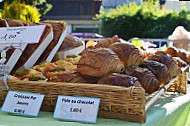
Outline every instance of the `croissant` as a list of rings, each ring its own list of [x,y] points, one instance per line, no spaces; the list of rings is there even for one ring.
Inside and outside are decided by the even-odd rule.
[[[190,57],[189,53],[184,50],[180,49],[178,53],[177,52],[177,57],[179,57],[183,60],[189,64],[190,62]]]
[[[178,57],[185,61],[186,63],[190,63],[190,54],[189,56],[188,52],[184,51],[186,50],[179,49],[175,47],[169,47],[166,52],[168,54],[172,56],[173,57]]]
[[[130,44],[124,43],[117,43],[119,42],[115,43],[109,46],[109,48],[115,52],[126,67],[129,66],[137,66],[143,63],[143,59],[142,54],[141,56],[139,49],[134,46]]]
[[[177,61],[179,69],[180,68],[187,66],[187,63],[180,58],[178,57],[173,57],[174,60]]]
[[[179,50],[177,48],[173,47],[169,47],[166,51],[166,53],[173,57],[177,57],[177,56],[179,52]]]
[[[71,35],[67,35],[64,40],[59,50],[60,51],[64,51],[71,50],[72,49],[83,45],[82,40],[81,40],[77,37]]]
[[[86,83],[86,81],[80,74],[75,71],[66,71],[64,72],[56,72],[51,74],[51,76],[49,76],[48,81],[53,82],[62,82],[77,83]]]
[[[108,38],[102,41],[98,42],[95,46],[95,48],[100,48],[100,47],[104,48],[108,48],[110,44],[111,46],[111,44],[116,42],[120,42],[120,41],[117,35],[113,36],[112,38]]]
[[[151,71],[146,68],[136,67],[128,67],[125,69],[125,73],[128,75],[133,76],[137,78],[138,78],[138,80],[143,88],[144,88],[146,93],[152,93],[158,90],[159,90],[160,86],[160,82],[158,81],[156,77]]]
[[[124,71],[124,66],[120,60],[119,59],[116,53],[115,53],[111,50],[107,48],[96,48],[98,49],[93,49],[85,51],[82,55],[80,59],[77,67],[77,71],[82,75],[86,76],[101,77],[105,75],[106,74],[116,72],[120,73],[123,69]]]
[[[105,76],[97,82],[99,83],[97,84],[104,84],[118,86],[130,87],[131,86],[140,86],[140,83],[138,82],[136,77],[129,76],[124,74],[113,73],[107,76]]]
[[[180,67],[179,69],[177,61],[172,58],[171,56],[163,54],[159,54],[161,55],[154,55],[148,58],[150,60],[156,61],[166,65],[166,66],[168,69],[170,73],[171,77],[174,77],[180,74],[181,72]]]
[[[169,82],[171,78],[168,68],[163,64],[156,61],[154,61],[144,60],[142,67],[148,68],[157,78],[161,84],[165,84]]]

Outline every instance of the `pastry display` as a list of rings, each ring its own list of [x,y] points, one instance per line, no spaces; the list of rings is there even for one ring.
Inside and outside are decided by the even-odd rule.
[[[129,76],[124,74],[112,73],[112,74],[105,76],[98,81],[98,84],[104,84],[118,86],[130,87],[131,86],[140,86],[140,84],[137,79],[136,77]]]
[[[140,53],[139,49],[134,46],[130,44],[125,43],[121,43],[117,42],[118,43],[115,43],[109,46],[109,48],[115,52],[118,56],[125,66],[137,66],[143,63],[143,58],[141,54]]]
[[[156,61],[166,65],[166,66],[168,69],[170,73],[170,76],[173,77],[174,77],[180,74],[181,72],[180,67],[178,67],[178,62],[175,60],[170,56],[166,54],[161,54],[157,55],[158,54],[154,55],[148,58],[150,60]]]
[[[9,19],[0,19],[0,27],[8,27],[35,26],[44,25],[40,28],[45,28],[40,38],[39,43],[32,44],[28,43],[21,43],[18,48],[12,49],[7,48],[8,51],[1,52],[1,56],[4,61],[7,59],[9,60],[2,65],[2,77],[0,89],[0,98],[5,100],[5,96],[9,89],[13,91],[20,91],[44,94],[45,98],[42,105],[42,110],[52,111],[55,110],[56,101],[60,95],[69,96],[100,98],[93,100],[78,100],[75,102],[83,104],[94,104],[94,101],[99,104],[96,104],[100,111],[97,116],[107,118],[115,118],[130,121],[137,121],[143,124],[146,120],[146,112],[149,108],[165,91],[169,91],[181,93],[187,93],[187,75],[188,65],[190,61],[190,57],[189,53],[177,48],[171,47],[166,51],[157,51],[160,49],[154,48],[148,48],[149,43],[142,43],[146,45],[141,49],[136,47],[127,41],[120,39],[116,35],[111,38],[106,38],[102,41],[97,42],[97,39],[93,40],[87,44],[81,39],[71,35],[66,35],[66,24],[62,21],[45,21],[38,23],[24,23],[20,21]],[[6,66],[14,68],[7,79]],[[63,99],[74,104],[75,100],[65,99]]]
[[[117,35],[113,36],[112,38],[108,38],[99,42],[95,45],[95,48],[100,48],[100,47],[104,48],[108,48],[111,44],[118,42],[120,42],[120,41]]]
[[[109,73],[111,73],[115,72],[120,73],[123,69],[124,71],[124,66],[118,57],[116,53],[115,53],[111,50],[107,48],[98,48],[94,49],[88,50],[82,54],[77,67],[77,71],[84,76],[102,77],[103,76]]]
[[[145,88],[142,90],[149,94],[158,91],[169,82],[172,78],[181,74],[181,68],[186,66],[190,62],[190,58],[189,53],[177,48],[171,47],[166,51],[157,51],[156,49],[144,50],[138,48],[127,42],[120,40],[117,35],[99,42],[95,45],[91,46],[84,50],[84,48],[77,52],[82,52],[79,56],[78,53],[73,56],[73,52],[77,51],[77,47],[85,47],[84,42],[80,39],[76,37],[71,35],[67,35],[65,39],[63,40],[60,39],[65,37],[64,31],[66,26],[65,22],[59,21],[44,21],[40,23],[24,23],[20,21],[9,19],[0,19],[0,27],[5,27],[9,26],[11,27],[30,26],[45,25],[45,29],[40,39],[39,43],[31,44],[26,44],[26,47],[23,48],[23,52],[16,63],[12,72],[13,78],[15,80],[35,81],[37,84],[37,81],[41,81],[45,83],[50,82],[58,82],[73,83],[98,84],[114,86],[122,86],[114,88],[128,87],[140,89]],[[26,63],[29,62],[34,53],[39,52],[40,48],[45,43],[47,43],[47,47],[44,47],[44,50],[38,55],[33,55],[38,57],[35,62],[31,67],[27,67]],[[59,54],[59,58],[53,60],[55,61],[48,62],[49,57],[53,52]],[[6,52],[7,54],[7,59],[9,59],[16,49],[10,49]],[[65,56],[60,58],[61,52],[70,52],[63,55]],[[46,39],[50,41],[48,44],[45,40]],[[56,46],[60,44],[60,48]],[[55,52],[55,46],[57,50]],[[95,85],[91,85],[92,87]]]
[[[152,93],[158,90],[159,90],[160,86],[160,82],[158,81],[156,77],[151,71],[146,68],[136,67],[128,67],[125,69],[125,73],[128,75],[133,76],[137,78],[138,78],[138,80],[143,88],[144,88],[146,93]]]
[[[150,70],[157,78],[161,84],[165,84],[169,82],[171,78],[168,68],[163,64],[156,61],[144,60],[142,67],[144,67]]]

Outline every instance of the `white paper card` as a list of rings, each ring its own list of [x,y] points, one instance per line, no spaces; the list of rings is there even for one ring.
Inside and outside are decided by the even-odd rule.
[[[31,26],[15,27],[6,27],[0,28],[0,44],[5,44],[12,43],[10,44],[17,43],[38,43],[43,32],[45,28],[45,25],[39,25],[35,26]]]
[[[3,105],[1,111],[11,113],[15,113],[20,115],[29,116],[37,117],[43,101],[44,97],[45,96],[41,94],[29,93],[25,92],[9,91],[7,95]]]
[[[97,116],[99,107],[100,100],[99,98],[83,97],[64,96],[58,96],[56,107],[54,113],[54,118],[63,120],[76,121],[87,123],[96,123]]]

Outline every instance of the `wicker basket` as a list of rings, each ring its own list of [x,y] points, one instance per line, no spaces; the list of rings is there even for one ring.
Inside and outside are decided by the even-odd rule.
[[[185,95],[187,92],[187,73],[188,69],[189,68],[185,69],[175,82],[174,81],[173,85],[170,86],[167,90],[167,91],[172,92],[184,93]]]
[[[22,91],[29,92],[45,94],[45,98],[42,106],[42,110],[49,111],[54,111],[55,103],[56,105],[57,97],[58,95],[81,96],[92,97],[96,97],[100,98],[99,117],[124,120],[135,122],[144,123],[146,119],[145,109],[145,105],[147,108],[147,102],[151,100],[154,101],[158,98],[155,94],[160,94],[159,91],[152,95],[150,99],[146,100],[145,96],[145,92],[143,88],[141,87],[132,87],[128,88],[116,86],[103,85],[97,84],[88,84],[66,83],[61,83],[45,82],[23,81],[17,81],[9,80],[8,83],[10,90],[18,91]],[[169,91],[177,92],[182,93],[186,93],[187,83],[187,71],[188,65],[183,71],[182,75],[181,76],[175,78],[178,80],[175,80],[168,90]],[[0,105],[2,105],[7,93],[6,91],[0,91]],[[155,102],[151,102],[152,104]]]
[[[96,97],[100,98],[99,117],[124,120],[135,122],[144,123],[146,119],[145,108],[145,92],[143,88],[141,87],[131,87],[129,88],[114,86],[95,84],[85,84],[63,83],[41,82],[19,81],[13,81],[9,80],[8,84],[10,88],[10,90],[18,91],[22,91],[45,94],[45,98],[42,106],[42,110],[49,111],[53,111],[57,100],[57,96],[60,95],[79,96]],[[0,94],[0,103],[2,103],[5,98],[6,94],[6,92],[1,91]]]

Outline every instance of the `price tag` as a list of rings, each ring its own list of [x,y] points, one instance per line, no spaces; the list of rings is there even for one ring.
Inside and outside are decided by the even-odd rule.
[[[40,25],[36,26],[31,26],[15,27],[6,27],[0,28],[0,44],[4,44],[11,43],[9,44],[18,43],[38,43],[43,32],[45,28],[45,25]]]
[[[96,123],[96,122],[98,111],[100,100],[99,98],[81,97],[63,96],[58,96],[56,107],[54,113],[54,118],[63,120],[76,121],[87,123]]]
[[[9,91],[7,95],[3,105],[1,111],[10,113],[14,113],[19,115],[30,116],[37,117],[42,104],[43,98],[44,100],[44,95],[40,94],[31,93],[21,92],[13,91]]]

